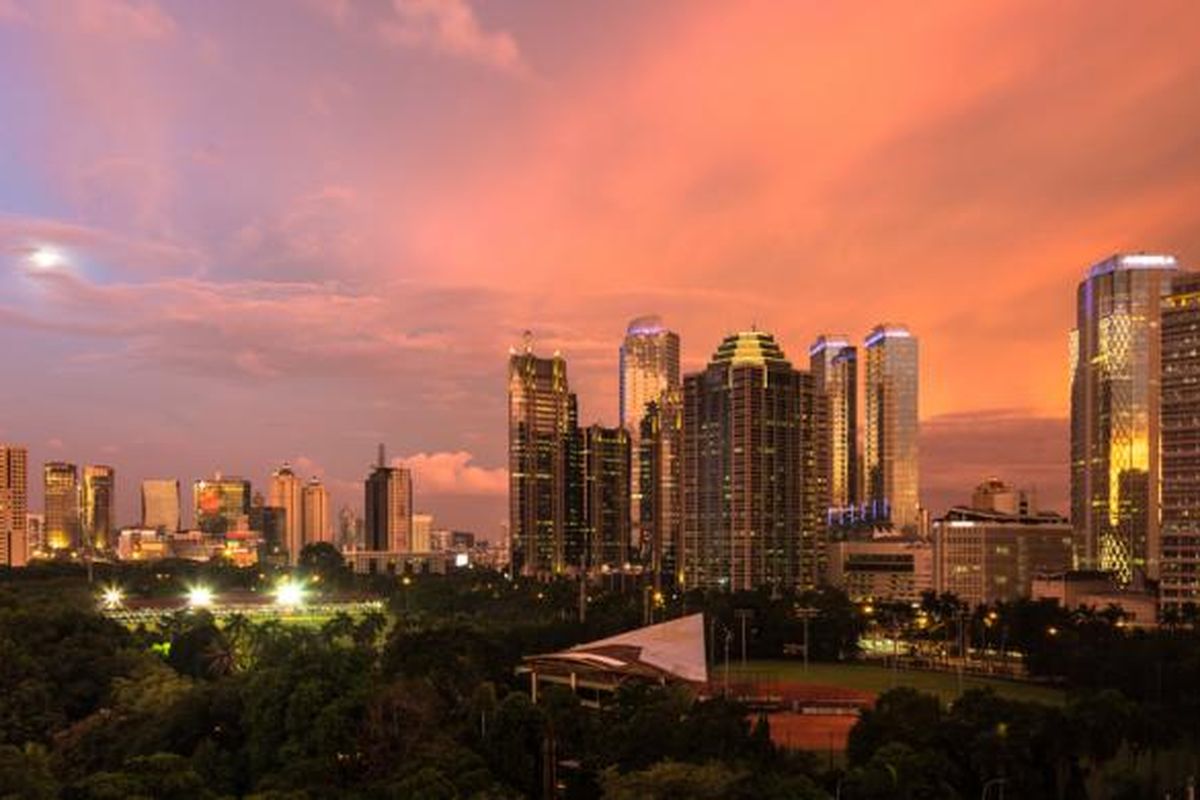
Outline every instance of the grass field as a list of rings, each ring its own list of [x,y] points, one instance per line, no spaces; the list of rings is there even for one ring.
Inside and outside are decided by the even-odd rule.
[[[955,673],[909,670],[894,671],[885,667],[857,664],[811,663],[806,670],[802,662],[782,661],[750,661],[744,668],[739,664],[730,664],[730,680],[737,682],[753,682],[757,680],[790,681],[840,687],[879,694],[897,686],[906,686],[939,696],[943,703],[952,702],[959,694],[959,677]],[[1065,703],[1065,694],[1061,690],[1039,685],[1004,680],[964,676],[962,680],[963,689],[980,688],[992,688],[998,695],[1015,700],[1058,705]],[[717,683],[723,678],[722,668],[718,666],[711,678]]]

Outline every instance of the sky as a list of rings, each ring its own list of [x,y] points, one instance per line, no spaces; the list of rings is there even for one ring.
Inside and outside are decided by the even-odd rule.
[[[1189,2],[778,3],[773,0],[259,0],[255,3],[134,0],[0,0],[0,439],[29,446],[32,466],[58,459],[116,466],[121,522],[136,522],[142,477],[196,478],[220,469],[260,484],[285,459],[330,485],[336,506],[355,505],[378,442],[414,469],[417,503],[445,524],[494,536],[507,515],[505,375],[508,348],[529,328],[539,351],[564,353],[584,421],[617,422],[617,347],[630,318],[656,312],[681,335],[685,370],[700,369],[725,333],[753,326],[772,331],[797,367],[817,333],[844,332],[859,340],[879,320],[906,322],[921,341],[922,499],[937,514],[990,473],[1037,488],[1044,506],[1066,508],[1067,350],[1075,287],[1088,265],[1117,250],[1172,252],[1187,266],[1200,262],[1200,4]]]

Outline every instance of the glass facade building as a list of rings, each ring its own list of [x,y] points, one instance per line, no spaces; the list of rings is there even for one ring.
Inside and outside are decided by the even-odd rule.
[[[680,338],[665,327],[660,317],[651,315],[637,318],[630,322],[620,349],[619,370],[620,397],[619,402],[620,424],[629,433],[631,450],[631,507],[632,525],[631,534],[634,545],[642,557],[652,559],[650,552],[656,547],[650,539],[652,532],[643,529],[641,506],[646,492],[642,485],[640,435],[647,404],[660,401],[664,393],[678,392],[680,385]]]
[[[857,350],[844,335],[821,335],[810,348],[810,370],[816,387],[823,395],[826,406],[825,417],[826,456],[830,488],[830,521],[854,516],[854,510],[859,502],[859,487]]]
[[[78,470],[76,465],[63,462],[47,462],[43,467],[44,495],[45,536],[47,546],[51,552],[77,549],[81,543]]]
[[[509,534],[510,568],[514,574],[549,576],[577,568],[583,556],[580,538],[582,523],[578,518],[582,489],[575,477],[581,473],[578,458],[576,397],[569,391],[566,360],[560,355],[542,359],[533,353],[528,338],[522,350],[510,352],[508,375],[508,425],[510,504]]]
[[[1115,255],[1093,266],[1077,289],[1077,324],[1071,335],[1071,515],[1074,528],[1076,564],[1079,568],[1112,571],[1122,583],[1129,583],[1137,573],[1156,579],[1159,571],[1160,383],[1162,371],[1161,310],[1177,265],[1170,255]]]
[[[26,448],[12,445],[0,444],[0,565],[14,567],[25,566],[32,551],[28,529],[28,452]]]
[[[115,519],[115,471],[111,466],[101,465],[86,465],[83,470],[81,502],[82,532],[88,546],[95,550],[104,551],[111,550],[115,545],[116,524]]]
[[[176,479],[147,479],[142,481],[141,490],[142,528],[173,534],[182,528],[180,494],[180,482]]]
[[[321,542],[333,543],[333,535],[330,516],[329,495],[327,490],[318,478],[314,477],[303,487],[302,508],[303,545]]]
[[[865,339],[864,424],[865,515],[881,524],[885,522],[902,531],[916,533],[920,522],[918,445],[919,424],[918,409],[918,341],[904,325],[882,324],[873,329]]]
[[[797,587],[816,585],[825,544],[825,513],[828,506],[828,481],[822,471],[820,401],[810,374],[794,369],[771,334],[752,330],[725,337],[704,372],[686,376],[683,385],[682,487],[683,507],[681,575],[685,587],[706,587],[737,591],[764,586]]]
[[[676,390],[664,394],[659,401],[648,404],[642,418],[640,436],[639,484],[643,490],[639,512],[642,529],[648,541],[648,564],[656,587],[679,584],[681,563],[678,556],[681,550],[682,524],[681,474],[683,437],[682,391]]]
[[[1161,556],[1159,574],[1160,603],[1164,609],[1181,610],[1186,603],[1200,604],[1200,274],[1178,273],[1162,308],[1161,455]]]
[[[586,554],[585,570],[592,572],[608,569],[619,570],[631,562],[630,466],[631,462],[630,436],[623,427],[611,428],[593,425],[580,430],[582,477],[582,513]]]
[[[195,480],[193,488],[194,511],[196,527],[203,532],[217,535],[240,530],[248,530],[251,501],[251,486],[249,481],[238,477],[225,477],[218,473],[213,478]]]

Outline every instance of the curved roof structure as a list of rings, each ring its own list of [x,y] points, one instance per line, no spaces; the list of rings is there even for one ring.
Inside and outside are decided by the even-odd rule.
[[[712,358],[712,364],[747,365],[756,365],[763,366],[774,364],[790,367],[791,366],[781,348],[769,332],[750,330],[727,335],[718,347]]]

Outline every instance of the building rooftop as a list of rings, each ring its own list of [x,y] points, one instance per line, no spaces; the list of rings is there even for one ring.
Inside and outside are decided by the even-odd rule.
[[[1133,253],[1135,254],[1115,254],[1093,265],[1088,272],[1088,277],[1092,278],[1118,271],[1157,269],[1174,270],[1178,268],[1176,256],[1165,254]]]
[[[757,365],[778,364],[791,368],[782,350],[771,334],[763,331],[751,330],[728,335],[718,347],[712,358],[712,363],[738,365]]]
[[[645,315],[634,319],[627,325],[627,335],[653,335],[665,332],[666,329],[659,315]]]
[[[868,347],[872,347],[888,339],[907,339],[913,337],[907,326],[901,323],[881,323],[872,329],[866,337],[865,344]]]

